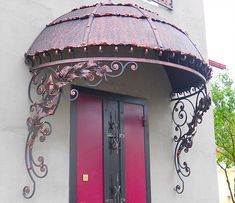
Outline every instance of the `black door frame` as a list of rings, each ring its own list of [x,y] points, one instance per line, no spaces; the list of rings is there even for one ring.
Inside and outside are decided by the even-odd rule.
[[[148,112],[147,100],[140,98],[129,96],[98,90],[79,86],[71,85],[71,89],[76,89],[80,93],[90,95],[99,96],[106,99],[114,99],[118,101],[126,103],[142,105],[144,110],[144,139],[145,159],[146,182],[146,202],[151,203],[151,185],[150,168],[150,164],[149,135]],[[77,111],[77,103],[79,100],[79,95],[76,100],[71,102],[70,109],[70,146],[69,169],[69,203],[77,203],[77,146],[77,135],[76,131]]]

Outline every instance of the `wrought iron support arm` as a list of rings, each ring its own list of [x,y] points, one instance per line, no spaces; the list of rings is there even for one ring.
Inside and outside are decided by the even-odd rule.
[[[174,103],[172,114],[172,119],[174,123],[175,127],[175,133],[174,138],[175,146],[174,157],[174,161],[176,172],[182,184],[177,184],[175,188],[176,192],[179,194],[183,193],[184,189],[184,178],[190,176],[191,170],[186,161],[182,161],[181,158],[182,153],[188,153],[189,149],[193,147],[193,140],[195,135],[197,131],[197,126],[202,123],[204,113],[205,113],[209,110],[211,103],[211,99],[207,91],[206,83],[199,88],[192,88],[188,91],[181,93],[173,94],[171,99]]]
[[[137,70],[138,66],[136,62],[129,62],[123,63],[119,61],[114,61],[110,63],[103,61],[84,61],[71,65],[59,66],[55,69],[50,67],[42,69],[35,69],[33,72],[33,76],[30,82],[28,92],[28,96],[31,103],[30,110],[32,115],[27,119],[28,133],[25,148],[25,163],[28,174],[32,182],[32,186],[25,186],[23,189],[23,196],[27,199],[32,198],[35,193],[36,187],[36,179],[41,178],[45,178],[48,172],[48,168],[44,160],[44,156],[39,156],[36,160],[33,153],[34,144],[38,138],[40,142],[44,142],[48,136],[52,133],[52,125],[45,119],[48,117],[54,115],[59,104],[63,87],[77,79],[84,80],[88,86],[96,86],[109,77],[118,77],[124,72],[127,67],[134,71]],[[75,89],[70,92],[72,100],[74,100],[78,97],[78,93]]]

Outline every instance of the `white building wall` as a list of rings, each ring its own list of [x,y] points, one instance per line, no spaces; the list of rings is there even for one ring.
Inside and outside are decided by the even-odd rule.
[[[30,183],[24,163],[24,154],[25,142],[27,134],[26,119],[29,115],[29,103],[27,95],[27,89],[31,76],[25,63],[23,55],[44,26],[54,19],[76,7],[89,3],[93,4],[97,1],[65,0],[8,0],[0,0],[0,20],[1,24],[0,37],[0,118],[0,203],[43,203],[68,203],[69,179],[69,140],[70,110],[68,102],[63,98],[55,116],[51,119],[53,127],[53,134],[42,144],[37,142],[34,148],[36,156],[43,155],[49,168],[48,176],[44,179],[37,180],[36,196],[29,200],[24,199],[22,195],[22,188]],[[185,182],[185,192],[181,195],[177,195],[173,188],[178,182],[174,167],[173,156],[174,148],[169,94],[171,90],[166,74],[160,66],[141,68],[135,73],[126,73],[122,78],[112,80],[98,87],[109,91],[141,97],[148,99],[150,110],[149,118],[150,130],[151,175],[152,203],[218,203],[218,197],[215,158],[215,148],[213,132],[212,112],[211,110],[205,115],[203,124],[199,126],[197,135],[194,140],[194,145],[186,157],[192,170],[192,175]],[[206,58],[205,34],[202,5],[202,0],[188,0],[174,1],[174,10],[170,11],[162,7],[153,7],[143,1],[129,1],[156,11],[188,32]]]

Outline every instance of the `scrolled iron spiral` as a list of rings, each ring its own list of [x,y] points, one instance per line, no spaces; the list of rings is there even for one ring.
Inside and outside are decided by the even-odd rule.
[[[103,80],[107,80],[109,78],[107,77],[114,78],[121,76],[128,66],[132,71],[136,71],[138,68],[138,64],[135,62],[129,62],[125,63],[118,61],[114,61],[109,65],[111,66],[105,65],[97,65],[96,69],[92,72],[89,75],[91,79],[88,78],[87,82],[86,83],[88,86],[93,87],[98,86]],[[103,70],[107,70],[103,72],[105,73],[102,73]],[[102,77],[97,77],[97,75],[100,76],[101,76]],[[98,74],[101,72],[101,74],[101,75]]]
[[[76,100],[78,98],[79,94],[78,90],[76,89],[71,89],[70,91],[70,95],[68,96],[65,95],[64,91],[62,91],[63,95],[64,95],[65,99],[71,102]]]
[[[114,74],[111,74],[107,73],[107,76],[115,78],[116,77],[117,77],[121,76],[126,69],[127,67],[131,67],[129,68],[133,71],[136,71],[138,68],[138,64],[135,62],[128,62],[124,64],[122,62],[118,61],[114,61],[110,64],[112,65],[110,66],[113,71],[115,71]],[[118,71],[120,72],[117,72]]]
[[[36,136],[33,131],[31,134],[30,132],[27,138],[25,150],[25,160],[28,173],[29,176],[33,184],[30,188],[30,186],[25,186],[23,189],[23,195],[26,199],[30,199],[34,194],[36,189],[36,183],[34,177],[41,178],[47,177],[46,176],[48,172],[48,168],[44,161],[44,157],[42,156],[38,156],[37,161],[34,159],[33,154],[33,147],[36,137]],[[51,133],[51,129],[49,130],[43,131],[41,132],[42,134],[39,138],[40,141],[43,142],[45,141],[45,136],[47,136]],[[47,122],[43,123],[42,124],[42,125],[46,124],[51,125]]]

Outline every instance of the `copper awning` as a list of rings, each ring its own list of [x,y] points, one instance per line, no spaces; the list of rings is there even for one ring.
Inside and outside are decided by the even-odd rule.
[[[157,14],[131,4],[96,4],[98,5],[84,7],[75,9],[51,22],[39,35],[33,43],[26,54],[27,61],[31,61],[34,67],[40,67],[45,66],[49,62],[66,63],[70,59],[77,59],[93,57],[101,57],[104,59],[111,57],[131,58],[137,62],[157,63],[165,66],[170,81],[174,92],[179,92],[192,87],[197,87],[211,78],[211,69],[204,61],[199,51],[186,33],[174,25],[167,22]]]

